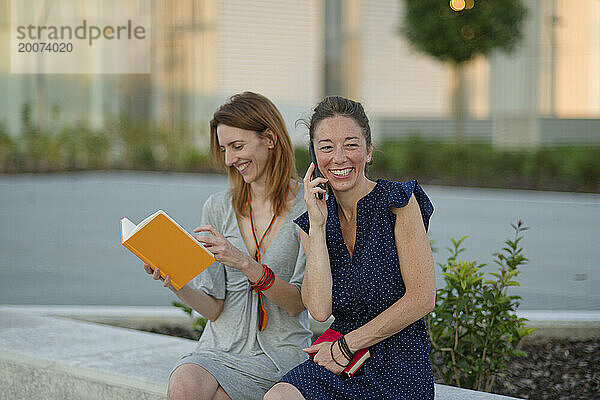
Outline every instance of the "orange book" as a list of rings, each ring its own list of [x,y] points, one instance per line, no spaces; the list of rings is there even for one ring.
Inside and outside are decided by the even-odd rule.
[[[365,348],[357,351],[354,355],[352,362],[343,370],[342,374],[346,377],[351,377],[359,370],[370,355],[369,349]],[[331,329],[327,329],[322,335],[317,338],[313,344],[317,344],[323,342],[333,342],[343,335],[338,332]],[[311,359],[315,354],[310,354]]]
[[[195,277],[215,262],[214,256],[199,242],[163,211],[159,210],[136,225],[126,218],[121,219],[121,241],[123,245],[142,260],[153,268],[158,267],[163,278],[170,274],[171,284],[175,289],[179,290]]]

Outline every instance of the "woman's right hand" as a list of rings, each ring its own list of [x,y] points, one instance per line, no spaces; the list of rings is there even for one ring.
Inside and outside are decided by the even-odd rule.
[[[309,217],[310,226],[320,227],[324,226],[327,219],[327,207],[325,199],[326,190],[317,185],[324,184],[329,181],[325,178],[321,177],[314,179],[312,179],[314,168],[315,170],[315,164],[311,163],[303,179],[304,189],[304,199],[306,204]],[[322,193],[322,199],[316,198],[318,193]]]
[[[163,287],[167,287],[172,288],[170,284],[171,280],[170,276],[168,275],[164,278],[160,275],[160,271],[159,268],[152,269],[152,268],[149,264],[145,263],[144,264],[144,268],[146,272],[147,273],[153,276],[153,279],[162,281]]]

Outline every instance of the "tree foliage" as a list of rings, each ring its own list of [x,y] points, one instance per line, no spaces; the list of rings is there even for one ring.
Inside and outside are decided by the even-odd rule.
[[[470,9],[466,7],[461,11],[454,11],[450,6],[448,0],[405,0],[405,13],[401,31],[409,41],[413,45],[419,50],[441,61],[451,61],[459,64],[468,61],[478,54],[486,55],[495,49],[507,52],[511,52],[523,37],[523,23],[526,16],[526,9],[520,0],[469,0],[464,3],[472,5]]]
[[[405,0],[405,15],[401,30],[411,44],[419,50],[439,60],[451,63],[454,76],[454,85],[452,99],[456,139],[457,143],[462,144],[465,133],[464,121],[466,117],[465,78],[463,65],[477,55],[487,55],[494,49],[511,52],[523,36],[522,26],[527,12],[520,0],[449,0]]]

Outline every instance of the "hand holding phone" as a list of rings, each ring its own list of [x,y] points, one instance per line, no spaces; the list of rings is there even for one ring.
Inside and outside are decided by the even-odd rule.
[[[313,179],[317,178],[322,177],[322,174],[320,173],[315,154],[314,149],[312,142],[309,145],[309,153],[310,161],[313,163],[315,167],[313,173]],[[321,193],[317,193],[316,196],[319,199],[323,199],[323,194]],[[319,184],[318,186],[324,189],[325,189],[325,185],[323,184]]]

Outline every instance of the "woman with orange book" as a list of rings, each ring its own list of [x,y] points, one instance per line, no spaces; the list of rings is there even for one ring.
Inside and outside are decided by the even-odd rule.
[[[234,96],[216,111],[210,123],[210,147],[214,158],[227,167],[231,190],[214,194],[203,204],[202,225],[196,228],[197,238],[215,256],[216,262],[178,291],[172,289],[169,276],[164,278],[163,285],[170,287],[180,299],[209,320],[194,352],[185,356],[176,364],[169,381],[168,398],[227,399],[261,399],[266,391],[286,372],[308,358],[301,348],[310,345],[311,334],[307,313],[301,300],[300,290],[306,261],[299,239],[299,227],[292,221],[306,210],[301,183],[297,180],[292,145],[283,118],[271,101],[259,94],[245,92]],[[156,279],[162,279],[159,271],[146,266],[146,271]]]
[[[337,339],[323,341],[304,349],[315,356],[289,372],[266,394],[265,399],[434,399],[433,377],[428,348],[428,338],[423,317],[433,309],[435,298],[434,264],[426,233],[433,206],[417,182],[371,181],[365,174],[367,164],[371,162],[373,151],[369,122],[361,104],[341,97],[328,97],[318,104],[308,125],[316,162],[310,166],[304,178],[304,196],[308,211],[295,221],[302,228],[301,239],[307,257],[306,270],[301,293],[305,305],[315,319],[325,321],[332,315],[336,318],[330,328],[341,336]],[[345,377],[340,373],[352,363],[357,352],[369,348],[370,355],[353,377]],[[331,194],[325,199],[326,190],[318,185],[328,184]],[[322,177],[312,178],[314,169],[319,168]]]

